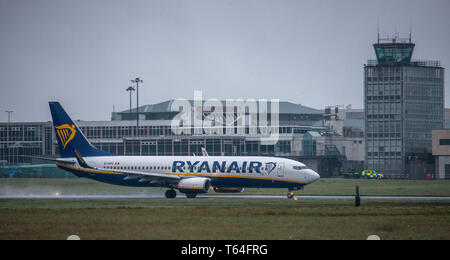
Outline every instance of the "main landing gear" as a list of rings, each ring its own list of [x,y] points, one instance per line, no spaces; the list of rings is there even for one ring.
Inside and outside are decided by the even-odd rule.
[[[176,198],[176,194],[177,195],[175,190],[171,189],[172,190],[167,190],[165,194],[166,198]]]
[[[165,194],[166,198],[167,198],[171,199],[176,198],[177,194],[175,190],[171,189],[169,190],[167,190]],[[189,198],[196,198],[197,194],[198,193],[186,193],[186,197]]]
[[[197,194],[198,193],[186,193],[186,197],[189,198],[196,198]]]

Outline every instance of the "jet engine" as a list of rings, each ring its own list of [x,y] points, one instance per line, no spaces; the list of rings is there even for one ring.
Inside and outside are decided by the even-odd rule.
[[[211,185],[211,183],[210,179],[201,177],[194,177],[192,178],[185,178],[181,180],[178,184],[178,187],[177,187],[180,192],[188,194],[189,193],[208,193],[210,189]]]

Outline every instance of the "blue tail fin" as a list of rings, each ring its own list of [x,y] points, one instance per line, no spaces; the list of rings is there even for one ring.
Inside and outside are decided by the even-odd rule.
[[[52,116],[59,148],[60,153],[62,158],[71,158],[76,157],[74,150],[78,151],[80,155],[85,157],[100,156],[114,156],[114,154],[109,153],[96,148],[92,146],[83,134],[70,118],[62,107],[58,102],[49,102],[50,109]]]

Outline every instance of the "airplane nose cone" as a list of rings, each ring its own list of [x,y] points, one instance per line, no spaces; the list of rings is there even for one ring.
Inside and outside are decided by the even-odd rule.
[[[320,175],[317,173],[311,170],[310,174],[311,182],[311,183],[315,182],[320,179]]]

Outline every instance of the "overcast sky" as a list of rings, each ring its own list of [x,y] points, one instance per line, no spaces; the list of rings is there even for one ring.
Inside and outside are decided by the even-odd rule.
[[[139,76],[145,81],[140,89],[140,104],[150,104],[174,98],[193,98],[194,90],[204,90],[204,98],[276,98],[320,109],[328,105],[352,104],[355,109],[363,107],[363,63],[375,57],[372,45],[377,40],[377,22],[383,36],[396,33],[408,37],[411,24],[413,29],[413,40],[416,44],[414,59],[440,60],[446,70],[446,107],[450,104],[448,69],[450,62],[450,0],[328,0],[291,0],[53,0],[0,0],[0,121],[7,121],[5,110],[14,110],[12,121],[50,121],[48,101],[60,101],[74,119],[91,120],[109,120],[114,105],[116,111],[127,109],[129,102],[127,88],[134,77]]]

